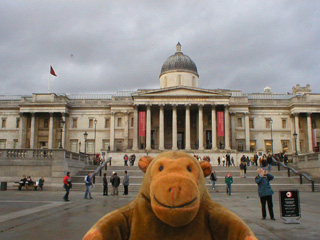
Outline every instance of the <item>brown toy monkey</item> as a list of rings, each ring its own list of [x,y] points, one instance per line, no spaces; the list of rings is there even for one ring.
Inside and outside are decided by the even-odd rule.
[[[100,240],[104,239],[121,240],[128,239],[136,240],[193,239],[239,240],[256,240],[254,234],[244,222],[231,211],[219,204],[212,201],[208,192],[205,186],[205,180],[204,176],[208,176],[211,172],[212,167],[209,162],[205,161],[199,163],[196,159],[188,154],[181,152],[163,152],[153,159],[149,156],[142,157],[139,161],[139,167],[145,174],[140,190],[136,199],[127,205],[106,215],[95,224],[84,237],[85,240]]]

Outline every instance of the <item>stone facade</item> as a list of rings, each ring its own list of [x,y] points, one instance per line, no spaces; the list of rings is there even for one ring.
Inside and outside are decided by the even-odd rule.
[[[306,153],[313,152],[320,143],[320,94],[311,93],[310,85],[303,87],[296,85],[291,93],[281,94],[274,94],[268,86],[263,93],[244,93],[239,90],[198,88],[198,75],[197,70],[192,60],[181,52],[181,45],[177,47],[177,53],[182,54],[186,63],[178,64],[175,72],[171,64],[174,59],[166,62],[166,69],[160,74],[161,84],[160,89],[140,89],[132,92],[120,91],[115,94],[102,94],[72,95],[49,93],[45,94],[35,93],[30,96],[0,96],[0,148],[9,149],[52,149],[63,148],[71,152],[102,153],[107,151],[114,152],[157,152],[167,150],[182,150],[193,153],[244,152],[269,152]],[[140,112],[145,112],[145,123],[139,123]],[[139,136],[139,126],[146,129],[144,136]],[[86,141],[84,133],[88,133]]]

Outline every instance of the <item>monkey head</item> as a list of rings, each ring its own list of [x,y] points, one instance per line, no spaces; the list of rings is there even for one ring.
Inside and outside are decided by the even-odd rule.
[[[139,161],[139,166],[142,171],[146,173],[140,191],[150,201],[152,209],[156,216],[162,221],[170,226],[177,227],[186,225],[192,221],[198,212],[202,198],[207,191],[205,187],[205,181],[204,177],[210,175],[212,168],[210,163],[206,161],[198,162],[195,158],[188,154],[181,152],[163,152],[153,159],[153,158],[149,156],[142,157]]]

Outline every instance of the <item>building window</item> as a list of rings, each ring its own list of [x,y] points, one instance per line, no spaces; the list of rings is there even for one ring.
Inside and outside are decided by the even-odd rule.
[[[250,140],[250,150],[251,152],[255,152],[256,150],[256,140]]]
[[[89,120],[89,126],[87,127],[92,128],[93,128],[93,119],[91,117]]]
[[[18,147],[18,139],[14,139],[13,142],[13,147],[14,149],[18,149],[19,145]]]
[[[3,118],[2,120],[1,127],[2,128],[6,128],[6,119]]]
[[[265,140],[265,150],[267,153],[271,153],[272,149],[272,141],[270,140]]]
[[[6,140],[0,140],[0,149],[5,149],[6,147]]]
[[[44,125],[43,126],[44,128],[48,128],[49,123],[49,119],[47,118],[45,118],[44,121]]]
[[[237,127],[243,127],[242,124],[242,118],[237,118]]]
[[[249,128],[253,129],[254,127],[254,119],[249,119]]]
[[[132,116],[131,121],[131,122],[130,126],[133,127],[134,125],[134,118]]]
[[[238,140],[237,143],[237,149],[239,152],[243,152],[244,150],[244,141],[242,140]]]
[[[284,153],[289,151],[289,141],[287,140],[283,140],[281,141],[282,149],[283,154]]]
[[[111,119],[107,118],[105,120],[105,128],[110,128],[110,120]]]
[[[271,119],[266,119],[266,128],[271,128]]]
[[[287,120],[286,119],[282,119],[282,128],[285,129],[287,128]]]
[[[118,118],[117,121],[117,127],[121,127],[122,125],[122,118]]]
[[[103,151],[104,150],[110,150],[110,146],[109,148],[110,144],[109,140],[104,139],[102,142]]]
[[[20,118],[16,118],[16,128],[19,128],[20,126]]]
[[[87,143],[87,153],[92,154],[94,153],[94,140],[88,140]]]
[[[75,118],[72,118],[72,128],[77,128],[77,120],[79,119]]]
[[[75,152],[74,153],[78,152],[78,140],[70,140],[70,148],[71,152]]]

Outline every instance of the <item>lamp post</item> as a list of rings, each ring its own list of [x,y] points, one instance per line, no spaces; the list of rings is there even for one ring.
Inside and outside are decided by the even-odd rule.
[[[298,134],[295,132],[294,131],[293,135],[295,142],[295,155],[298,155],[297,144],[297,138]]]
[[[271,153],[273,156],[273,142],[272,129],[273,121],[271,118],[270,120],[271,134]]]
[[[81,141],[79,141],[79,153],[81,153],[80,148],[81,150]]]
[[[84,152],[86,155],[86,151],[87,139],[88,134],[85,130],[84,137],[84,145],[85,143],[84,148]]]
[[[60,121],[60,144],[59,149],[60,149],[64,148],[62,146],[62,135],[63,129],[65,122],[62,118]]]
[[[94,130],[94,157],[95,155],[96,141],[96,130],[97,120],[95,117],[94,122],[95,127]]]

